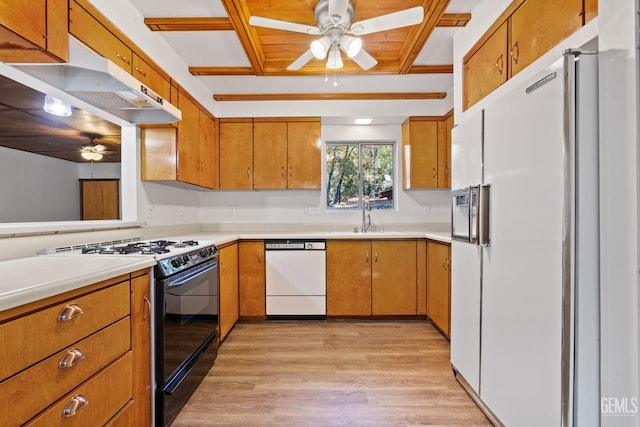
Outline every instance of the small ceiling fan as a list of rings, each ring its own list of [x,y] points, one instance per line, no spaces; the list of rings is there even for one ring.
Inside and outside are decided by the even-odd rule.
[[[368,70],[377,64],[377,60],[362,48],[362,40],[358,36],[414,25],[421,23],[424,17],[424,10],[422,6],[415,7],[363,20],[352,24],[354,9],[350,0],[319,0],[314,9],[317,26],[313,26],[256,16],[250,16],[249,23],[254,26],[295,32],[324,37],[312,41],[309,49],[286,68],[291,71],[298,70],[308,63],[312,58],[323,59],[328,56],[327,68],[334,69],[343,68],[340,49],[364,70]]]
[[[90,144],[82,146],[79,151],[81,155],[84,159],[94,161],[98,161],[102,159],[104,154],[111,153],[107,149],[107,147],[101,144],[96,144],[94,140],[100,135],[88,133],[90,134],[82,134],[90,139]]]

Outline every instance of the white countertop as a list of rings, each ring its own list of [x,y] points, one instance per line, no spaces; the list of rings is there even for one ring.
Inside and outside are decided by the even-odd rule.
[[[52,296],[118,276],[155,265],[154,257],[147,256],[62,255],[37,256],[4,261],[0,261],[0,311]],[[337,231],[333,232],[321,231],[271,231],[267,232],[255,231],[202,231],[179,236],[181,240],[190,239],[208,241],[220,245],[238,240],[293,239],[313,238],[318,239],[392,239],[425,238],[446,243],[451,241],[450,232],[430,231],[378,231],[363,233],[355,233],[351,231]]]
[[[35,301],[72,290],[118,276],[155,265],[155,260],[151,257],[119,256],[100,256],[84,255],[82,256],[37,256],[4,261],[0,262],[0,311]]]

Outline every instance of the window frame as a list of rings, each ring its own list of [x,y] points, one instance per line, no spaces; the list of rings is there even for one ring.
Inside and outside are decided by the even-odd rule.
[[[324,168],[324,203],[326,212],[340,212],[345,211],[352,212],[362,209],[363,203],[365,199],[364,194],[364,187],[363,183],[364,179],[363,166],[363,153],[362,146],[384,145],[390,146],[391,154],[391,162],[392,168],[391,175],[393,183],[391,188],[393,196],[392,205],[388,207],[377,207],[373,204],[372,209],[383,211],[397,211],[397,195],[398,185],[396,157],[397,159],[397,141],[384,140],[380,141],[354,140],[334,140],[325,142]],[[336,145],[343,146],[357,146],[358,156],[358,204],[354,207],[339,209],[329,205],[328,189],[329,185],[327,174],[327,162],[326,158],[331,147]]]

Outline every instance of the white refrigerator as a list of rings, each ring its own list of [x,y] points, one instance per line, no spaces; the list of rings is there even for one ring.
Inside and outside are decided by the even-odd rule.
[[[598,158],[597,55],[568,51],[561,59],[523,85],[514,89],[482,110],[471,113],[452,131],[452,216],[451,363],[459,381],[498,424],[521,427],[599,426],[599,345]]]

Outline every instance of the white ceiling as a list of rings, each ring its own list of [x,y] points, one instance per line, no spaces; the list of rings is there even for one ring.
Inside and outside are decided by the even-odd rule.
[[[214,94],[304,93],[401,92],[451,92],[453,85],[453,74],[371,75],[340,75],[340,71],[325,82],[325,77],[313,76],[277,77],[237,76],[206,76],[196,77]],[[159,33],[188,66],[247,67],[250,63],[234,31],[209,31],[173,32]],[[220,0],[128,0],[145,17],[227,17],[226,12]],[[453,38],[458,28],[437,27],[415,61],[415,65],[453,64]],[[422,115],[443,114],[452,108],[453,102],[450,94],[445,100],[426,100],[419,102],[404,102],[398,110],[398,102],[387,102],[369,101],[369,114],[372,106],[378,106],[376,116],[397,115]],[[479,0],[451,0],[445,13],[470,13]],[[237,105],[227,109],[225,105],[238,104],[238,102],[217,102],[216,114],[221,117],[237,115],[241,108]],[[263,115],[254,103],[246,102],[246,111],[254,116]],[[326,112],[320,115],[330,116],[333,108],[331,101],[319,101],[327,105]],[[303,108],[300,115],[310,113]],[[355,110],[354,115],[363,113]],[[333,85],[334,78],[339,85]],[[271,106],[277,109],[277,102]]]

